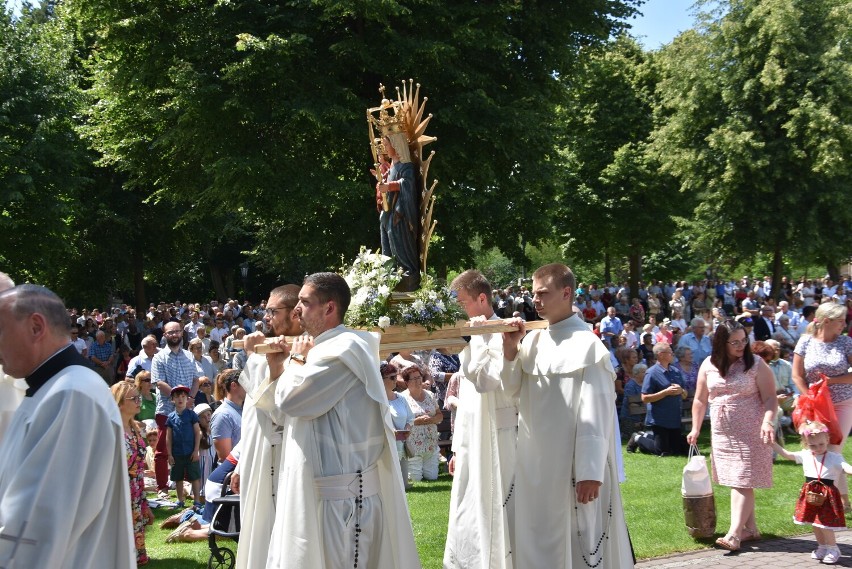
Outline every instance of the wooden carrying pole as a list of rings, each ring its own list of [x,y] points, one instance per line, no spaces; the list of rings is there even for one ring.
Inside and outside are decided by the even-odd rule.
[[[467,336],[508,332],[515,331],[516,327],[501,321],[488,321],[476,326],[470,326],[468,321],[459,321],[456,326],[443,327],[431,332],[420,326],[392,326],[384,330],[377,328],[369,330],[381,333],[380,357],[385,357],[389,354],[405,350],[445,349],[450,353],[459,353],[468,343],[462,338]],[[277,347],[266,344],[258,344],[255,348],[255,353],[262,354],[273,353],[281,351]],[[543,329],[548,326],[547,321],[543,320],[525,322],[525,330]],[[245,341],[235,340],[232,344],[233,349],[243,349]],[[294,337],[285,337],[288,344],[292,344]]]

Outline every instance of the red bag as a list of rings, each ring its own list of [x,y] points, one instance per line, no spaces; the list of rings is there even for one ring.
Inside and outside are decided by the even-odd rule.
[[[797,431],[803,422],[810,421],[818,421],[826,425],[829,429],[829,444],[838,445],[842,442],[843,436],[831,398],[827,377],[820,373],[820,380],[810,385],[808,393],[799,396],[792,418]]]

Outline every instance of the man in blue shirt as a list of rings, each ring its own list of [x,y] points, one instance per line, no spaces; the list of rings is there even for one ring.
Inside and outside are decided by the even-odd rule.
[[[640,449],[651,454],[664,455],[687,454],[688,448],[682,429],[681,419],[682,413],[682,403],[687,394],[680,371],[672,366],[674,356],[670,345],[664,342],[659,342],[652,348],[657,362],[647,370],[642,387],[642,402],[649,404],[645,423],[653,429],[654,439],[643,437],[637,441]]]
[[[602,319],[600,329],[602,338],[607,346],[613,349],[617,346],[616,341],[618,337],[624,329],[621,321],[616,315],[616,309],[610,306],[607,310],[607,316]]]
[[[692,352],[694,365],[700,366],[706,357],[708,357],[712,351],[712,343],[709,337],[705,334],[706,328],[706,322],[700,317],[692,318],[691,325],[691,332],[683,335],[677,346],[689,348]]]

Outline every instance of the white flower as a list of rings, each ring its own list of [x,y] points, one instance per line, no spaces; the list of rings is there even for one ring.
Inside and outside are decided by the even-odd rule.
[[[431,290],[430,290],[428,294],[429,301],[430,300],[436,300],[438,297],[436,292]]]
[[[378,318],[378,326],[383,329],[389,327],[391,323],[390,318],[387,316],[382,316]]]
[[[435,302],[435,306],[437,310],[439,313],[443,313],[446,309],[445,305],[443,301],[439,299]]]
[[[390,288],[386,285],[380,285],[378,288],[378,295],[381,297],[387,297],[390,293]]]
[[[419,313],[421,311],[425,309],[425,304],[422,300],[418,299],[416,299],[411,305],[413,310]]]
[[[364,304],[367,300],[369,295],[369,289],[366,287],[362,287],[358,289],[356,294],[352,301],[352,303],[356,305],[360,305]]]

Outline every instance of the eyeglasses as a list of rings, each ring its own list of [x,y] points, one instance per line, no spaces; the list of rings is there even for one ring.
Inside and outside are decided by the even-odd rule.
[[[125,397],[126,400],[128,400],[132,401],[136,403],[141,403],[142,399],[141,396],[137,395],[135,396],[129,397]]]
[[[183,334],[181,330],[173,330],[171,331],[165,331],[164,334],[170,336],[179,335]]]
[[[732,346],[735,347],[742,347],[748,344],[748,340],[746,339],[742,339],[744,340],[740,340],[728,341],[727,343]]]
[[[151,383],[151,380],[149,379],[144,379],[139,381],[141,382],[139,383]]]
[[[267,308],[264,312],[265,315],[271,317],[269,318],[274,318],[277,312],[293,308],[286,306],[279,306],[281,307],[277,307]]]
[[[404,380],[407,381],[414,380],[418,380],[422,381],[423,380],[422,376],[418,375],[416,376],[410,376]]]

